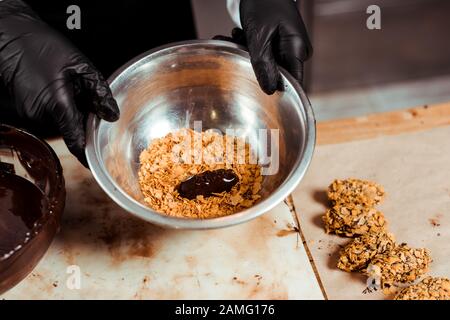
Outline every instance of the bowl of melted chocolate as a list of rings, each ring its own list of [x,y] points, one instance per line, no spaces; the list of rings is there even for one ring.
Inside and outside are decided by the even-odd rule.
[[[61,217],[65,203],[65,193],[64,180],[60,163],[55,153],[47,143],[24,131],[5,125],[0,125],[0,294],[13,287],[29,274],[41,259],[47,250],[59,227]]]

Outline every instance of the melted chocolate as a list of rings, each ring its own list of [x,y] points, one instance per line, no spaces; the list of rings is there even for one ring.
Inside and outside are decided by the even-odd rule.
[[[193,176],[180,184],[178,187],[178,191],[181,196],[190,200],[195,199],[199,194],[205,197],[209,197],[222,192],[228,192],[238,183],[239,179],[233,170],[219,169],[220,170],[206,171],[200,174]]]
[[[7,171],[0,172],[0,257],[14,250],[17,246],[26,242],[26,238],[30,238],[32,230],[35,224],[43,215],[46,211],[48,207],[47,199],[41,190],[31,182],[21,177]]]

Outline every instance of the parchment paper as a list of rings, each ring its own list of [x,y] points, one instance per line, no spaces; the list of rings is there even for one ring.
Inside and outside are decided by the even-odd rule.
[[[389,299],[379,292],[367,294],[362,293],[366,286],[366,278],[360,275],[347,273],[337,269],[336,264],[340,245],[347,243],[349,239],[325,234],[322,224],[321,217],[325,211],[327,201],[325,191],[333,179],[353,177],[372,180],[384,186],[388,196],[380,207],[389,223],[389,228],[395,235],[398,242],[405,242],[414,247],[425,247],[430,249],[433,261],[429,275],[450,277],[450,126],[427,131],[333,145],[318,146],[312,164],[305,178],[294,192],[293,196],[300,222],[326,292],[329,299]]]
[[[133,217],[115,204],[100,188],[89,171],[83,168],[74,157],[70,154],[61,139],[50,143],[61,159],[66,181],[67,199],[60,232],[53,242],[48,252],[31,274],[13,289],[2,295],[0,299],[324,299],[302,242],[293,227],[296,222],[287,205],[283,203],[259,218],[237,226],[217,230],[197,231],[163,229]],[[79,288],[73,281],[75,275],[79,275]]]

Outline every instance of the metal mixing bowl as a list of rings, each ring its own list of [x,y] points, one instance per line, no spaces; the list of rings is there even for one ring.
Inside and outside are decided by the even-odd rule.
[[[109,79],[112,91],[120,107],[121,117],[118,122],[109,123],[92,116],[88,120],[88,133],[86,153],[89,165],[96,180],[109,196],[122,207],[136,216],[156,224],[173,228],[202,229],[230,226],[247,221],[261,215],[271,209],[291,193],[302,178],[311,160],[315,143],[315,121],[312,109],[304,92],[292,76],[282,69],[283,90],[270,96],[262,92],[255,77],[247,52],[237,45],[223,41],[202,40],[177,43],[158,48],[143,54],[122,67]],[[261,200],[252,207],[229,216],[207,219],[191,219],[170,217],[156,212],[145,205],[138,183],[139,155],[148,145],[150,141],[180,128],[193,128],[194,121],[202,121],[203,130],[214,128],[224,132],[228,129],[238,129],[239,136],[247,138],[253,149],[267,148],[259,139],[253,139],[249,133],[259,129],[279,129],[279,171],[275,174],[265,176],[262,183]]]

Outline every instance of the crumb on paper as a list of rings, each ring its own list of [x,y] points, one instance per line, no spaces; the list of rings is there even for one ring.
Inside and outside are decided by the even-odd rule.
[[[395,240],[393,235],[383,230],[379,232],[370,232],[356,238],[344,247],[340,254],[340,257],[337,265],[339,269],[349,272],[364,269],[377,254],[381,254],[394,248],[395,244]]]
[[[370,279],[374,279],[376,283],[378,283],[383,292],[388,294],[394,290],[401,284],[408,284],[413,282],[419,278],[428,271],[431,260],[428,250],[423,248],[411,248],[404,244],[400,244],[393,249],[377,256],[370,262],[365,272]]]
[[[140,158],[139,183],[146,204],[153,209],[170,216],[189,218],[210,218],[229,215],[241,210],[252,206],[259,200],[262,181],[261,169],[258,164],[250,164],[251,150],[250,145],[240,138],[223,135],[214,131],[196,132],[190,129],[181,129],[167,135],[162,138],[153,140],[146,150],[141,153]],[[225,192],[209,197],[198,196],[191,200],[181,197],[177,190],[178,185],[192,176],[208,171],[218,170],[219,169],[232,169],[239,179],[239,183],[232,188],[230,192]],[[226,151],[230,144],[234,150],[232,159],[228,159]],[[201,142],[201,148],[195,147],[196,141]],[[194,148],[186,148],[187,143],[190,147],[194,143]],[[243,154],[246,159],[241,159]]]
[[[396,295],[395,300],[450,300],[450,281],[448,278],[436,277],[427,277],[420,282],[403,289]]]

